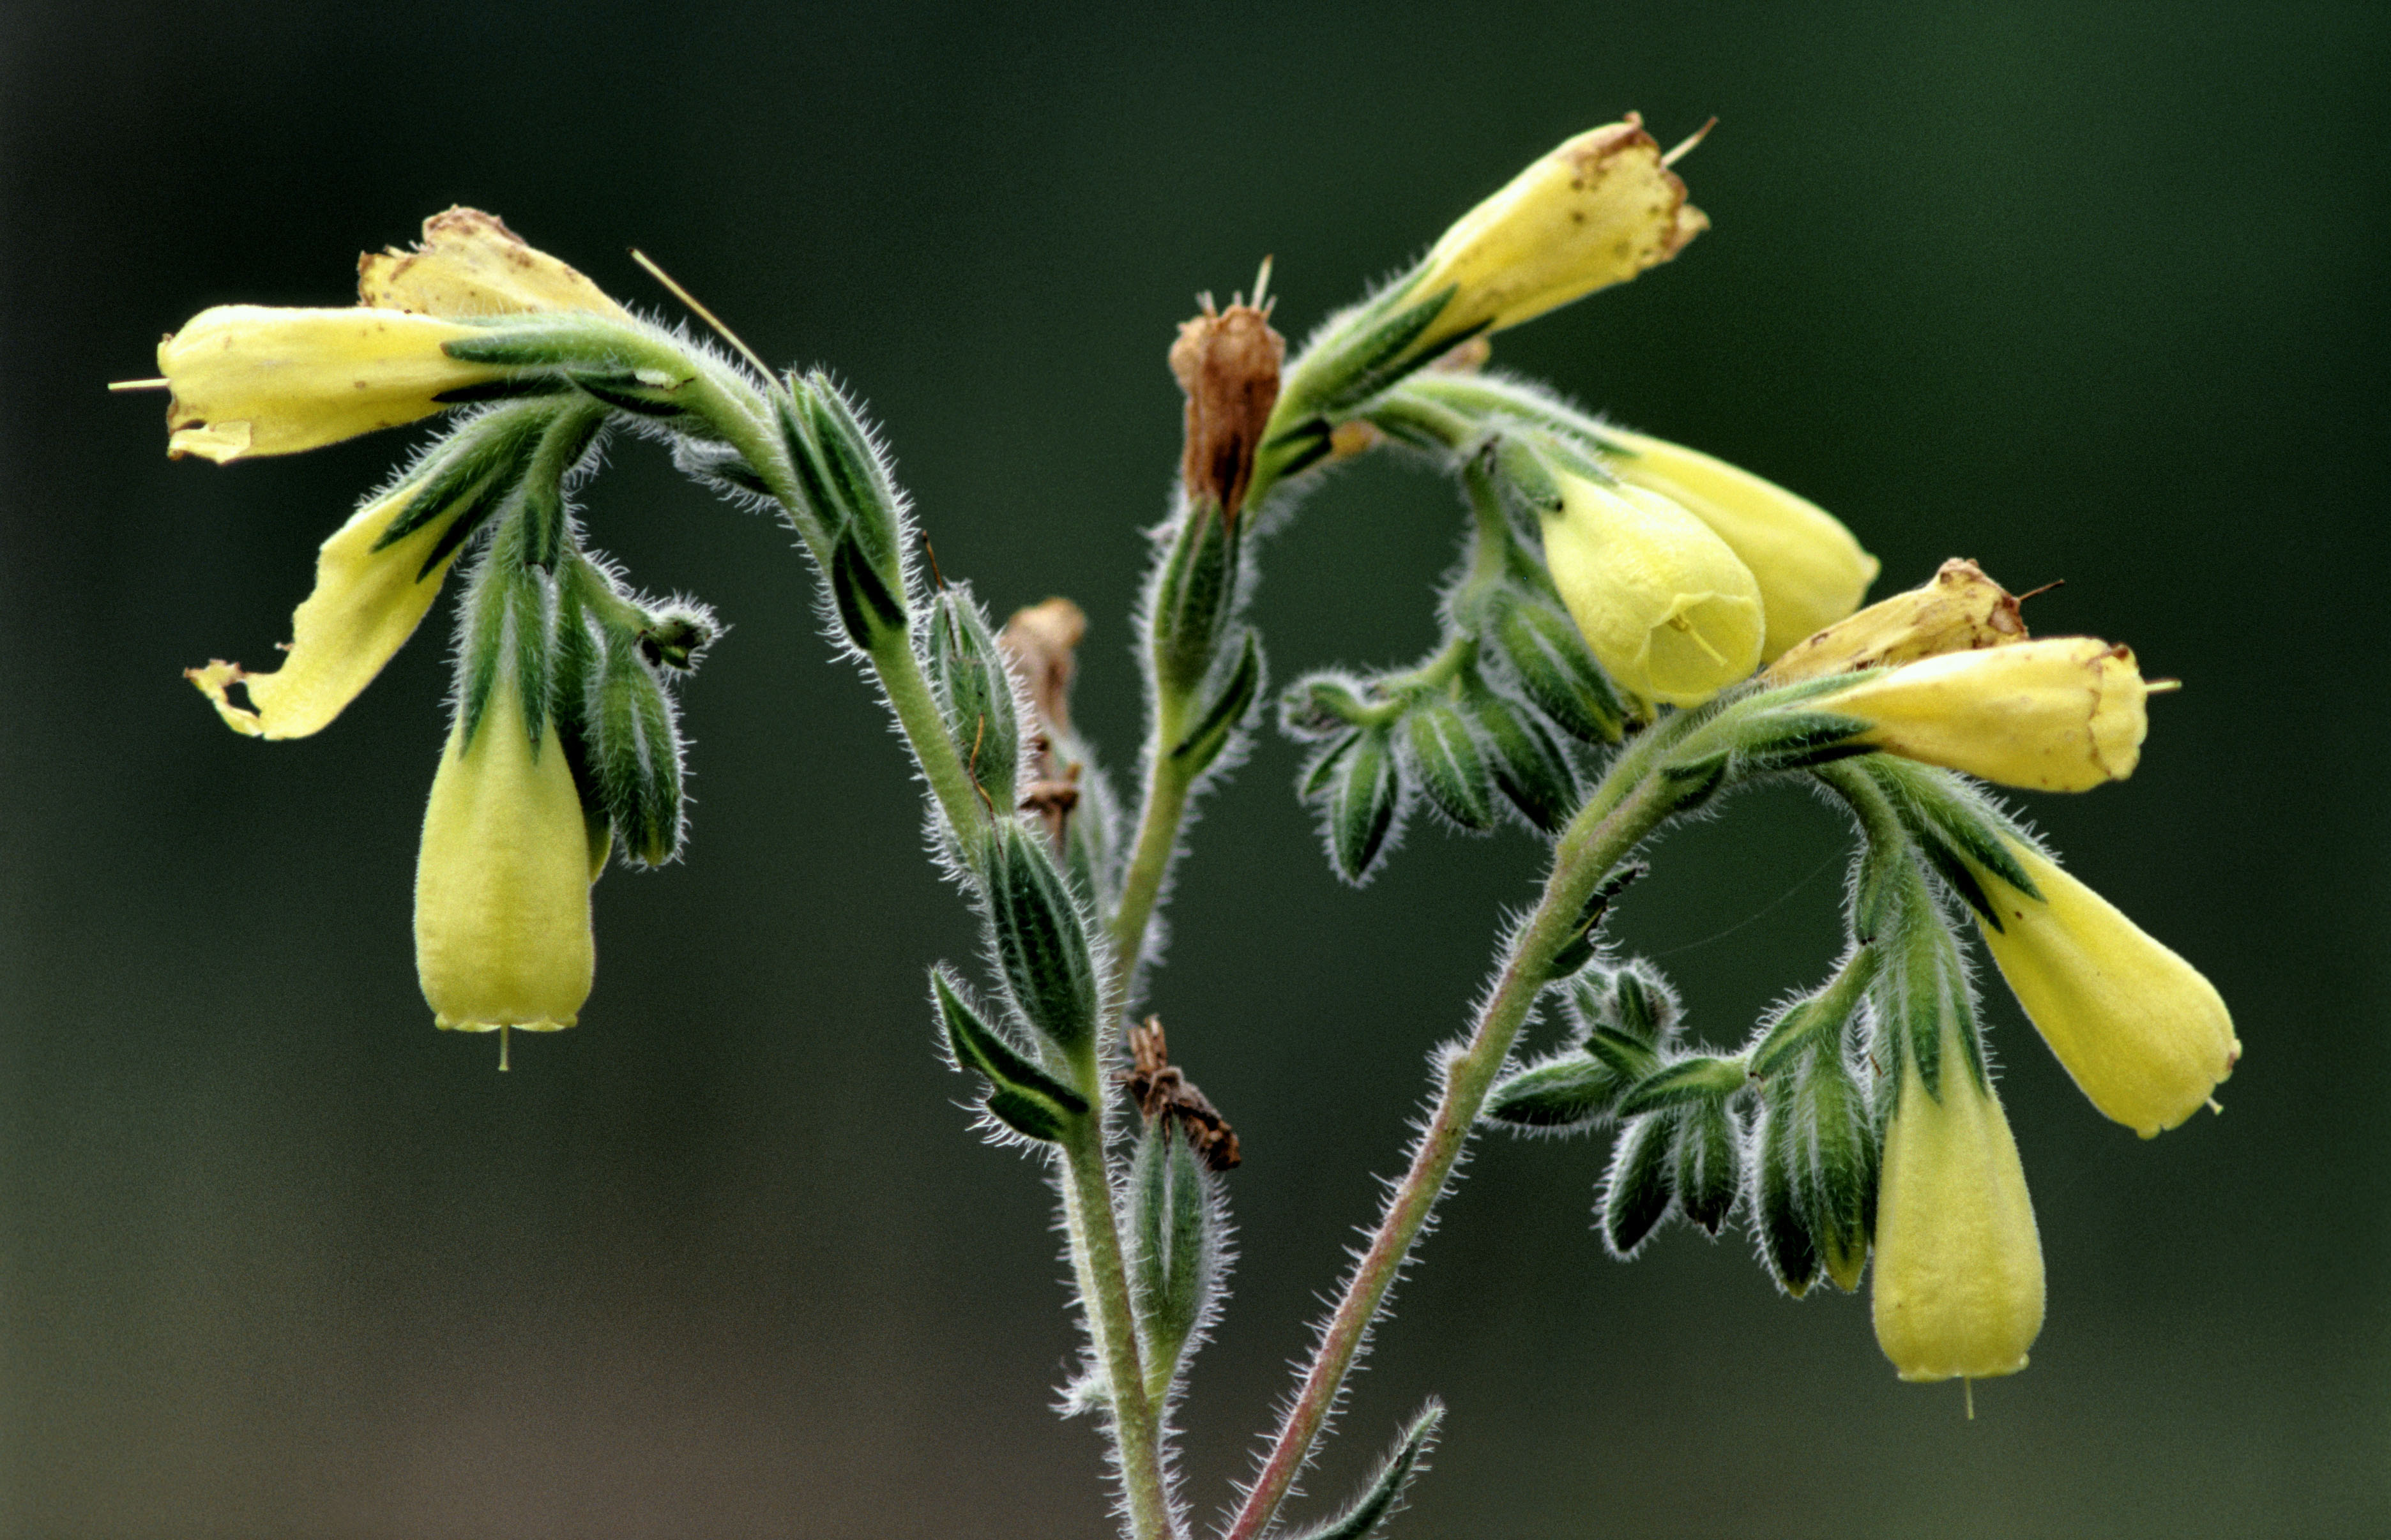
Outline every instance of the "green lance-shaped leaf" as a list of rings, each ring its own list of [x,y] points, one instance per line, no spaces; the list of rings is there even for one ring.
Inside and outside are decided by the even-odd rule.
[[[1592,961],[1598,948],[1598,937],[1608,914],[1624,890],[1648,873],[1648,865],[1635,861],[1609,873],[1596,886],[1578,913],[1570,937],[1556,951],[1546,969],[1547,977],[1556,980],[1569,978]]]
[[[1373,865],[1387,847],[1401,812],[1402,789],[1398,760],[1384,728],[1364,729],[1342,754],[1327,786],[1326,819],[1329,849],[1335,868],[1347,881],[1360,886],[1372,874]]]
[[[990,1086],[985,1104],[990,1114],[1005,1126],[1035,1141],[1058,1142],[1091,1111],[1087,1099],[1044,1072],[976,1012],[942,967],[932,971],[934,995],[956,1067],[979,1073]]]
[[[1486,642],[1509,667],[1526,698],[1568,733],[1588,743],[1614,743],[1620,739],[1625,714],[1613,688],[1568,616],[1539,600],[1521,597],[1493,605]]]
[[[1425,1468],[1426,1457],[1432,1448],[1445,1409],[1432,1399],[1402,1431],[1390,1454],[1353,1505],[1336,1519],[1288,1536],[1286,1540],[1367,1540],[1384,1521],[1397,1511],[1409,1482]]]
[[[1092,1054],[1099,1015],[1099,983],[1087,925],[1042,837],[1034,837],[1008,817],[992,841],[988,901],[995,950],[1007,987],[1024,1018],[1046,1042],[1067,1059],[1083,1061]]]
[[[1673,1154],[1673,1177],[1682,1213],[1714,1237],[1733,1212],[1742,1186],[1740,1129],[1728,1096],[1708,1097],[1687,1104],[1678,1118]]]
[[[1237,663],[1221,683],[1206,707],[1170,751],[1170,758],[1191,777],[1212,765],[1231,742],[1262,688],[1264,668],[1256,634],[1249,629],[1244,632]]]
[[[1567,1049],[1521,1069],[1501,1082],[1489,1096],[1482,1116],[1488,1122],[1517,1128],[1571,1134],[1591,1129],[1608,1116],[1627,1086],[1641,1077],[1641,1072],[1622,1072],[1618,1063],[1580,1049]]]
[[[1403,717],[1402,745],[1409,765],[1431,805],[1456,826],[1470,832],[1491,830],[1496,820],[1493,778],[1484,756],[1460,712],[1449,702],[1431,697],[1418,700]]]
[[[1161,1395],[1173,1381],[1191,1339],[1203,1326],[1219,1296],[1224,1268],[1223,1221],[1215,1185],[1175,1120],[1165,1115],[1147,1123],[1132,1161],[1129,1184],[1131,1286],[1152,1395]]]
[[[1241,530],[1238,521],[1224,516],[1218,505],[1208,500],[1186,505],[1169,533],[1169,548],[1157,578],[1151,602],[1150,643],[1156,676],[1167,691],[1182,695],[1195,689],[1210,671],[1226,639],[1235,602]]]
[[[1468,691],[1462,703],[1489,751],[1490,767],[1496,785],[1528,822],[1545,833],[1557,833],[1575,813],[1579,798],[1574,774],[1560,749],[1532,714],[1481,687]]]
[[[1622,1122],[1604,1180],[1598,1219],[1607,1248],[1620,1260],[1630,1260],[1648,1237],[1666,1219],[1674,1201],[1674,1142],[1677,1119],[1673,1111],[1661,1111]]]
[[[947,585],[933,600],[926,624],[930,674],[957,756],[997,812],[1009,812],[1016,804],[1021,740],[1018,713],[1011,676],[1001,648],[966,584]]]
[[[903,634],[907,614],[900,590],[893,589],[870,561],[851,532],[841,535],[834,548],[828,578],[841,622],[850,641],[860,650],[870,652],[882,643]]]

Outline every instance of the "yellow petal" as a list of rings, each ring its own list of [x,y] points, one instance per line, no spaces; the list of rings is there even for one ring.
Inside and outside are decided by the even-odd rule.
[[[494,691],[480,728],[467,744],[460,725],[453,728],[432,789],[423,828],[416,891],[415,930],[420,981],[439,1026],[445,1030],[559,1029],[573,1025],[591,986],[594,969],[589,895],[593,844],[552,718],[535,750],[524,730],[518,690],[509,678]]]
[[[1763,682],[1774,686],[1841,673],[1887,668],[1941,654],[2010,645],[2030,639],[2016,599],[1971,560],[1948,559],[1926,584],[1891,597],[1807,637],[1781,656],[1765,673]]]
[[[2044,1270],[2034,1214],[2018,1153],[1997,1097],[1972,1079],[1955,1031],[1945,1030],[1939,1101],[1929,1096],[1913,1056],[1906,1055],[1897,1104],[1887,1128],[1878,1202],[1872,1312],[1879,1344],[1905,1381],[2001,1376],[2024,1368],[2044,1316]]]
[[[1643,435],[1610,430],[1605,436],[1609,468],[1625,483],[1660,494],[1693,514],[1715,533],[1752,573],[1759,585],[1766,620],[1762,660],[1774,659],[1816,631],[1851,614],[1880,568],[1842,522],[1814,504],[1750,472],[1700,452]]]
[[[1757,583],[1729,547],[1703,523],[1664,497],[1635,487],[1609,489],[1575,476],[1564,476],[1561,511],[1544,521],[1544,552],[1556,587],[1601,665],[1622,687],[1643,699],[1680,705],[1699,704],[1751,673],[1758,661],[1765,623]]]
[[[2180,1123],[2208,1101],[2216,1085],[2229,1076],[2242,1052],[2229,1014],[2217,991],[2201,973],[2067,872],[2031,848],[2011,840],[2010,847],[2043,896],[2037,902],[1981,869],[1975,875],[2000,918],[1999,930],[1979,921],[1981,932],[2005,980],[2052,1051],[2099,1111],[2149,1137]]]
[[[1845,714],[1874,724],[1858,739],[1888,751],[2013,787],[2078,792],[2132,774],[2147,730],[2146,688],[2129,649],[2087,637],[2063,637],[2023,642],[1986,650],[1946,653],[1869,674],[1854,685],[1809,701],[1811,709]]]
[[[304,737],[323,728],[372,680],[422,621],[458,552],[450,550],[426,573],[423,564],[459,515],[463,503],[382,549],[375,549],[387,529],[406,512],[423,484],[420,478],[364,506],[319,548],[315,589],[292,614],[292,638],[278,671],[254,674],[220,660],[186,674],[209,697],[227,724],[242,733],[277,739]],[[245,687],[249,708],[231,701],[226,688],[237,682]]]
[[[362,254],[359,259],[359,304],[449,318],[556,310],[585,310],[617,319],[629,319],[626,311],[576,269],[524,243],[496,216],[472,209],[456,207],[424,221],[421,239],[413,250]]]
[[[1409,292],[1426,298],[1451,287],[1456,293],[1420,344],[1425,348],[1477,328],[1503,330],[1670,259],[1710,222],[1687,200],[1686,185],[1663,164],[1661,148],[1632,112],[1625,121],[1586,131],[1557,146],[1448,229],[1428,254]]]
[[[420,418],[443,408],[440,393],[498,378],[503,369],[453,360],[441,351],[443,343],[478,335],[477,329],[423,316],[380,309],[292,309],[226,305],[205,311],[159,345],[159,368],[171,385],[169,456],[196,455],[220,463],[247,456],[295,453]]]

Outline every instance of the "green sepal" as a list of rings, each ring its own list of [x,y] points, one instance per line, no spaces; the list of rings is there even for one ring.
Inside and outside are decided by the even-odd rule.
[[[551,598],[555,585],[550,575],[523,562],[522,520],[510,516],[476,571],[464,600],[459,660],[458,702],[467,742],[480,730],[503,668],[514,678],[523,711],[522,727],[536,747],[543,741],[551,694]]]
[[[560,375],[541,373],[512,376],[456,387],[434,393],[431,399],[444,405],[482,404],[562,396],[575,390],[571,381]]]
[[[1401,1433],[1393,1449],[1353,1504],[1341,1516],[1287,1536],[1285,1540],[1367,1540],[1384,1521],[1395,1512],[1409,1483],[1423,1469],[1425,1457],[1432,1448],[1445,1408],[1432,1399]]]
[[[1172,1382],[1190,1341],[1203,1324],[1219,1294],[1223,1270],[1222,1221],[1213,1184],[1175,1120],[1165,1115],[1146,1123],[1131,1162],[1128,1186],[1131,1297],[1144,1344],[1149,1395],[1159,1398]]]
[[[1647,1112],[1684,1107],[1689,1103],[1725,1097],[1742,1088],[1748,1082],[1747,1071],[1741,1062],[1708,1055],[1691,1055],[1665,1062],[1629,1089],[1622,1097],[1617,1110],[1620,1117],[1635,1117]]]
[[[1387,842],[1400,810],[1402,789],[1398,760],[1385,729],[1364,729],[1341,756],[1328,786],[1326,817],[1332,863],[1342,879],[1357,886],[1365,881]]]
[[[1939,878],[1995,930],[2005,929],[2000,915],[1976,880],[1975,868],[1985,870],[2029,897],[2040,899],[2040,891],[2004,838],[2023,839],[2023,833],[1995,806],[1952,773],[1889,756],[1879,756],[1865,766],[1872,780],[1886,795],[1905,828]]]
[[[1065,1059],[1080,1062],[1092,1056],[1099,1013],[1099,986],[1087,924],[1042,837],[1032,837],[1015,820],[1004,818],[991,842],[987,897],[996,955],[1011,995],[1025,1020]]]
[[[1036,1141],[1059,1142],[1091,1111],[1087,1099],[1042,1071],[973,1009],[942,967],[932,970],[934,993],[948,1043],[958,1068],[977,1072],[991,1086],[985,1104],[992,1116],[1015,1132]]]
[[[1839,1053],[1863,1004],[1881,954],[1875,945],[1863,943],[1853,950],[1832,980],[1816,993],[1790,1003],[1767,1023],[1747,1056],[1753,1078],[1773,1075],[1794,1056],[1815,1046]]]
[[[645,356],[650,371],[666,379],[686,375],[685,365],[659,346],[595,314],[568,310],[476,317],[450,317],[459,324],[488,327],[483,335],[454,340],[441,345],[443,353],[458,361],[502,367],[534,369],[578,368],[628,373],[638,366],[630,361]],[[673,358],[674,368],[662,368],[661,360]]]
[[[1235,601],[1240,540],[1239,523],[1224,516],[1218,505],[1208,500],[1185,506],[1170,534],[1170,545],[1155,584],[1150,620],[1152,658],[1157,679],[1169,692],[1183,695],[1194,690],[1209,673],[1221,648]]]
[[[1560,980],[1573,975],[1591,962],[1597,952],[1601,928],[1611,907],[1627,887],[1649,873],[1648,864],[1634,861],[1611,872],[1599,882],[1577,915],[1570,937],[1557,949],[1546,969],[1548,979]]]
[[[1016,805],[1021,736],[1012,678],[1000,646],[966,584],[949,584],[933,598],[926,622],[930,676],[958,758],[995,811],[1009,812]]]
[[[1676,1119],[1673,1113],[1661,1112],[1623,1121],[1604,1181],[1599,1214],[1600,1228],[1607,1247],[1618,1259],[1629,1259],[1668,1215],[1674,1201],[1673,1153]]]
[[[1871,746],[1852,741],[1872,725],[1865,720],[1826,712],[1797,710],[1759,713],[1748,719],[1735,744],[1735,769],[1739,777],[1801,769],[1871,752]]]
[[[1727,1097],[1704,1097],[1688,1104],[1679,1117],[1673,1152],[1673,1176],[1681,1211],[1687,1219],[1715,1238],[1732,1213],[1742,1187],[1740,1128]]]
[[[640,650],[638,634],[610,624],[599,650],[598,669],[588,685],[587,735],[599,788],[612,823],[631,858],[651,866],[665,865],[679,852],[682,829],[681,745],[675,711],[662,684]]]
[[[1945,916],[1928,892],[1914,865],[1908,866],[1906,887],[1891,911],[1892,922],[1875,943],[1881,959],[1870,994],[1880,1045],[1886,1052],[1880,1070],[1887,1086],[1898,1082],[1904,1061],[1915,1063],[1928,1094],[1940,1099],[1944,1074],[1943,1049],[1947,1028],[1956,1038],[1967,1061],[1961,1068],[1981,1086],[1989,1090],[1972,995],[1960,949]]]
[[[1484,757],[1461,713],[1446,701],[1429,698],[1417,701],[1404,716],[1402,741],[1409,764],[1430,804],[1456,826],[1472,832],[1493,829],[1496,820],[1492,776]]]
[[[1503,432],[1491,439],[1486,449],[1495,474],[1495,484],[1509,511],[1531,526],[1542,519],[1559,513],[1563,506],[1562,489],[1546,457],[1533,443],[1515,432]]]
[[[1291,411],[1299,410],[1304,417],[1280,438],[1288,440],[1310,430],[1317,420],[1344,414],[1387,390],[1430,359],[1414,348],[1448,306],[1457,289],[1451,287],[1407,304],[1400,289],[1337,324],[1320,347],[1307,351],[1291,370],[1287,390]],[[1448,347],[1467,340],[1465,334],[1449,339]]]
[[[420,571],[419,578],[430,575],[519,484],[554,413],[550,403],[498,408],[472,417],[430,454],[419,473],[419,485],[407,508],[384,530],[372,548],[378,553],[453,512],[454,520]]]
[[[907,617],[904,600],[887,585],[850,532],[842,534],[834,548],[828,577],[841,622],[850,641],[860,650],[870,654],[884,641],[903,635]]]
[[[1679,813],[1693,811],[1725,786],[1734,756],[1730,751],[1723,749],[1687,759],[1668,761],[1660,767],[1659,775],[1668,788],[1673,808]]]
[[[1620,1096],[1635,1077],[1622,1073],[1616,1064],[1579,1049],[1570,1049],[1522,1069],[1500,1083],[1489,1096],[1481,1117],[1495,1123],[1550,1131],[1575,1132],[1593,1127],[1610,1112]]]
[[[844,508],[846,520],[871,563],[891,588],[902,588],[903,530],[901,520],[902,499],[868,428],[842,390],[826,375],[816,370],[808,375],[798,401],[820,456],[815,468]]]
[[[566,377],[579,391],[608,406],[628,414],[656,421],[667,421],[686,416],[690,410],[682,390],[695,377],[683,371],[666,371],[651,368],[593,368],[567,370]]]
[[[1170,757],[1192,776],[1209,767],[1228,745],[1260,693],[1263,679],[1263,666],[1256,634],[1248,628],[1244,634],[1238,661],[1200,717],[1170,751]]]
[[[1466,695],[1463,704],[1490,751],[1490,766],[1496,786],[1532,826],[1547,834],[1557,834],[1576,812],[1578,797],[1575,776],[1565,755],[1532,715],[1481,687]]]
[[[1326,796],[1347,756],[1359,742],[1364,730],[1352,728],[1315,752],[1299,776],[1298,785],[1299,798],[1308,802],[1319,800]]]
[[[1572,622],[1541,601],[1523,599],[1494,603],[1487,640],[1509,666],[1526,697],[1565,731],[1587,743],[1615,743],[1621,738],[1625,713],[1611,685],[1589,651]]]

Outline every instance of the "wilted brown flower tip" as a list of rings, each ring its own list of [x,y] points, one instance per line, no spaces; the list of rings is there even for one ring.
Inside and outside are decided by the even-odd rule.
[[[1233,520],[1239,514],[1263,433],[1278,395],[1285,352],[1285,340],[1269,326],[1267,309],[1239,302],[1216,313],[1208,300],[1203,314],[1183,324],[1169,354],[1170,366],[1186,396],[1183,481],[1191,502],[1213,501]]]
[[[1049,738],[1069,733],[1068,698],[1075,669],[1075,652],[1085,634],[1087,622],[1083,610],[1069,599],[1057,597],[1014,612],[998,638],[1013,671],[1027,689]]]

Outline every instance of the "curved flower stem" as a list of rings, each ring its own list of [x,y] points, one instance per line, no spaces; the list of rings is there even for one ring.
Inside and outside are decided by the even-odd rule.
[[[1156,749],[1150,755],[1138,832],[1111,927],[1114,958],[1113,998],[1128,1004],[1130,987],[1143,960],[1148,932],[1177,844],[1193,782],[1166,751],[1176,713],[1161,712],[1155,732]]]
[[[1514,941],[1496,988],[1482,1008],[1466,1046],[1444,1063],[1442,1092],[1402,1182],[1394,1188],[1366,1251],[1350,1276],[1265,1462],[1226,1536],[1228,1540],[1256,1540],[1268,1526],[1304,1464],[1375,1320],[1459,1160],[1480,1111],[1496,1082],[1538,994],[1549,981],[1550,961],[1570,939],[1597,884],[1676,807],[1678,793],[1653,764],[1653,734],[1629,748],[1559,840],[1542,901]]]

